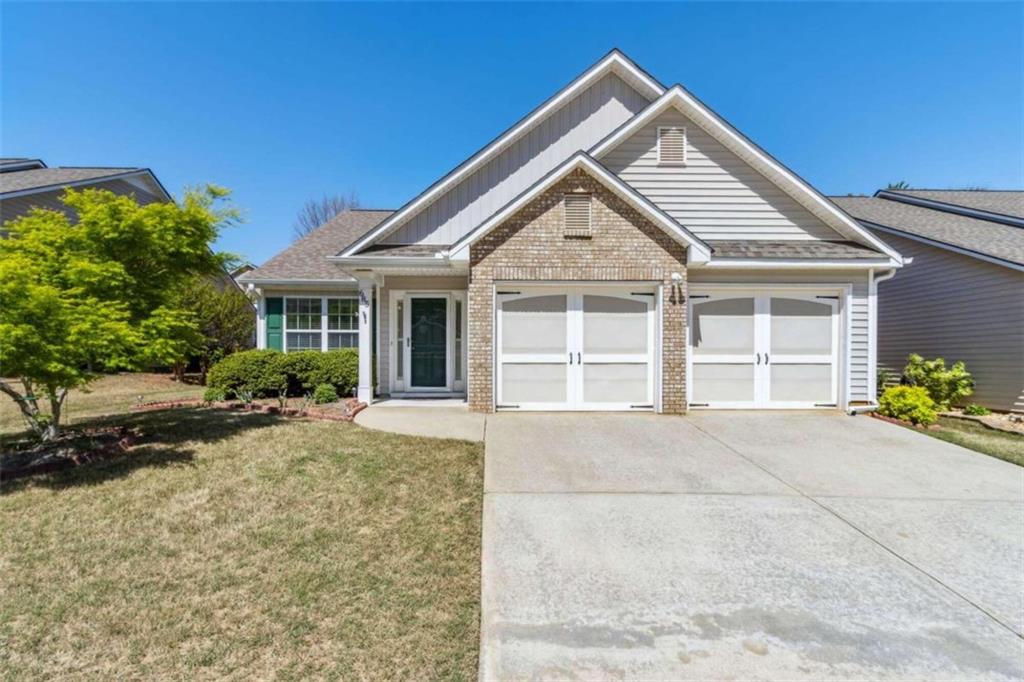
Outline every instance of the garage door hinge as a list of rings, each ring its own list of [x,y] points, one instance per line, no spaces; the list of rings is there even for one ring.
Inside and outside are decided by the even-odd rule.
[[[516,404],[498,404],[500,405],[496,405],[496,409],[518,409],[520,406]]]
[[[652,297],[656,295],[652,292],[631,292],[630,295],[635,296],[650,296]]]
[[[821,299],[829,299],[838,300],[840,296],[834,295],[817,295],[816,298]]]
[[[691,300],[694,299],[706,299],[710,298],[710,295],[692,295],[692,294],[688,296]]]
[[[653,409],[654,405],[652,404],[631,404],[630,407],[632,409]]]
[[[498,291],[497,294],[500,295],[518,295],[522,292],[516,291]]]
[[[815,403],[814,406],[817,407],[837,407],[837,403]]]
[[[710,405],[707,403],[694,403],[692,402],[687,405],[690,407],[707,407]]]

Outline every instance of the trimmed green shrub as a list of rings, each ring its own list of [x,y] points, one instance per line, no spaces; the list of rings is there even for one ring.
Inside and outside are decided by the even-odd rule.
[[[962,361],[958,361],[947,369],[943,358],[928,360],[917,354],[911,354],[908,358],[908,362],[903,372],[903,380],[906,385],[924,387],[940,410],[948,410],[951,405],[956,404],[973,393],[974,381]]]
[[[255,398],[294,396],[303,396],[325,383],[334,387],[337,396],[350,396],[358,381],[358,351],[354,349],[341,349],[327,352],[307,351],[284,353],[274,350],[249,350],[229,355],[212,367],[207,375],[207,387],[222,389],[226,397],[240,397],[243,390]]]
[[[284,354],[275,350],[250,350],[229,355],[210,368],[206,382],[208,387],[222,389],[227,397],[242,397],[243,393],[254,398],[273,396],[279,395],[287,390],[288,381],[281,362]]]
[[[971,416],[983,416],[991,414],[991,411],[986,407],[975,404],[968,404],[963,410],[963,414]]]
[[[925,388],[918,386],[895,386],[885,390],[879,400],[879,410],[880,414],[916,424],[927,425],[934,423],[937,419],[936,405]]]
[[[203,400],[207,402],[218,402],[226,400],[227,396],[225,390],[219,387],[208,387],[204,393]]]
[[[313,393],[313,401],[317,404],[333,403],[338,401],[338,393],[333,385],[324,383],[317,386]]]

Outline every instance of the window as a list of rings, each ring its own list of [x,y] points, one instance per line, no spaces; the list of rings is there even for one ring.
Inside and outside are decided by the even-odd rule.
[[[297,297],[287,297],[285,301],[285,350],[289,351],[334,349],[358,347],[358,304],[355,298]]]
[[[676,126],[658,127],[658,164],[675,165],[684,165],[686,161],[686,131],[685,127]]]
[[[587,194],[565,194],[564,199],[564,208],[565,216],[564,234],[568,237],[591,237],[591,196]]]

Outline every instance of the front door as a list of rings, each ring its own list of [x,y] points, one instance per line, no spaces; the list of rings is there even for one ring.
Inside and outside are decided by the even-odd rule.
[[[545,410],[620,410],[653,408],[654,378],[655,294],[643,291],[596,287],[567,289],[549,288],[509,291],[499,289],[496,315],[497,407],[502,408]]]
[[[410,297],[409,305],[410,315],[409,338],[410,380],[412,388],[424,388],[445,389],[447,385],[447,345],[448,331],[447,318],[448,302],[447,298],[421,297]]]
[[[692,407],[730,408],[792,408],[833,407],[837,405],[839,377],[838,350],[839,345],[838,296],[797,291],[745,292],[724,290],[719,293],[694,293],[690,295],[689,328],[689,402]]]

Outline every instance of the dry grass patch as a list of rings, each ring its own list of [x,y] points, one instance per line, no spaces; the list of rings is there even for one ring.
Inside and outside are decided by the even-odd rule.
[[[373,432],[351,424],[281,420],[274,416],[194,409],[119,416],[118,422],[138,427],[146,435],[129,457],[54,475],[6,484],[0,502],[0,668],[8,679],[78,676],[100,678],[234,678],[467,679],[477,676],[482,446],[465,442],[422,439]]]

